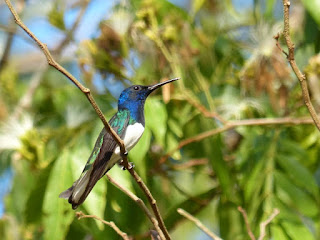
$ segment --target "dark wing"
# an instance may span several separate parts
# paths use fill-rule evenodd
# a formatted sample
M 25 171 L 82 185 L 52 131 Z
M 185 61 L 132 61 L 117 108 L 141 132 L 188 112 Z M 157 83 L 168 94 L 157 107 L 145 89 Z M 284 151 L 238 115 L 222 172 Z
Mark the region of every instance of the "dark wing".
M 103 128 L 96 142 L 93 150 L 79 179 L 74 183 L 72 187 L 68 189 L 64 192 L 60 194 L 60 197 L 69 198 L 69 203 L 71 203 L 74 210 L 78 205 L 82 204 L 91 191 L 94 186 L 99 179 L 112 167 L 114 163 L 110 165 L 109 161 L 117 145 L 110 134 Z M 117 112 L 111 119 L 109 123 L 116 133 L 123 139 L 125 134 L 125 130 L 129 123 L 130 118 L 130 114 L 128 110 L 123 110 Z

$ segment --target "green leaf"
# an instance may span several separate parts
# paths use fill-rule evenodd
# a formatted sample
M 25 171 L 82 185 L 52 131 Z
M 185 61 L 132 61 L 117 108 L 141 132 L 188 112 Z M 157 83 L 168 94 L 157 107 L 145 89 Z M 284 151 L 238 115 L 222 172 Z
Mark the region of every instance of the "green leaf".
M 276 225 L 271 225 L 271 234 L 273 238 L 273 239 L 282 240 L 286 240 L 288 239 L 286 234 L 282 228 Z
M 320 0 L 301 0 L 302 3 L 309 13 L 313 18 L 318 25 L 319 27 L 320 25 L 320 11 L 319 13 L 320 5 Z
M 313 240 L 315 239 L 311 232 L 306 228 L 306 226 L 300 224 L 292 223 L 287 221 L 282 223 L 283 228 L 284 228 L 286 233 L 290 236 L 290 239 L 295 240 L 302 240 L 300 239 L 307 240 Z
M 210 149 L 207 149 L 210 155 L 210 159 L 211 166 L 213 170 L 218 177 L 223 193 L 227 198 L 234 201 L 238 198 L 233 194 L 233 188 L 234 184 L 233 182 L 233 178 L 228 166 L 225 161 L 223 157 L 222 149 L 221 136 L 219 135 L 210 140 Z
M 294 208 L 303 214 L 304 214 L 311 217 L 316 217 L 319 211 L 317 203 L 310 197 L 310 195 L 303 190 L 297 187 L 282 173 L 278 171 L 277 170 L 274 174 L 275 177 L 276 193 L 279 198 L 280 199 L 290 207 Z
M 64 11 L 60 9 L 59 10 L 56 4 L 55 5 L 48 14 L 48 19 L 51 24 L 61 30 L 66 30 L 65 24 L 64 21 Z
M 199 11 L 205 2 L 205 0 L 194 0 L 193 2 L 192 0 L 192 5 L 191 9 L 193 17 L 198 11 Z
M 167 112 L 164 104 L 158 100 L 152 98 L 147 101 L 146 100 L 145 109 L 145 114 L 146 124 L 151 130 L 154 135 L 156 140 L 161 146 L 165 146 L 165 136 L 167 129 Z
M 294 182 L 301 187 L 306 189 L 315 196 L 318 196 L 318 187 L 316 183 L 315 179 L 308 169 L 303 166 L 294 156 L 287 156 L 278 154 L 276 158 L 277 162 L 285 171 L 291 178 L 293 182 Z
M 192 197 L 171 208 L 168 213 L 166 217 L 164 219 L 165 224 L 169 231 L 176 226 L 176 224 L 183 219 L 184 219 L 184 217 L 180 215 L 177 211 L 178 208 L 181 208 L 193 215 L 199 211 L 203 208 L 203 206 L 199 204 L 195 204 L 195 200 L 202 201 L 209 201 L 213 198 L 218 195 L 219 190 L 216 188 L 212 189 L 208 191 Z
M 265 166 L 265 161 L 261 160 L 260 160 L 248 174 L 248 176 L 244 182 L 243 184 L 244 192 L 244 196 L 246 201 L 249 201 L 254 193 L 260 192 L 261 187 L 264 185 L 265 178 L 265 174 L 263 173 L 263 169 Z
M 60 156 L 56 161 L 50 174 L 49 179 L 44 198 L 43 212 L 44 232 L 44 240 L 57 240 L 64 239 L 66 235 L 70 225 L 75 215 L 69 203 L 64 199 L 59 198 L 59 194 L 64 190 L 72 185 L 73 181 L 71 167 L 71 153 L 68 151 L 63 151 Z
M 27 222 L 29 223 L 40 222 L 42 219 L 42 215 L 43 217 L 42 211 L 38 211 L 40 207 L 42 209 L 43 204 L 45 195 L 43 194 L 46 190 L 48 180 L 50 172 L 52 168 L 52 164 L 45 169 L 37 176 L 37 180 L 33 189 L 27 201 L 25 212 L 25 217 Z

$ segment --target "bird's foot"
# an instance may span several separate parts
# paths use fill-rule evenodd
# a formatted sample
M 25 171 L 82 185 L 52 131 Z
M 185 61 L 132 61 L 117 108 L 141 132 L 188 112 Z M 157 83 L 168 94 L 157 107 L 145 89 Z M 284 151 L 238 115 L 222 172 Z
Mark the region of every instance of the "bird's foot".
M 134 168 L 135 166 L 133 162 L 129 162 L 129 170 Z
M 129 162 L 129 169 L 128 167 L 129 170 L 134 168 L 135 166 L 133 162 Z M 127 168 L 122 165 L 121 169 L 123 170 L 127 170 L 125 169 Z
M 121 157 L 124 158 L 128 156 L 128 151 L 123 152 L 125 153 L 120 152 Z

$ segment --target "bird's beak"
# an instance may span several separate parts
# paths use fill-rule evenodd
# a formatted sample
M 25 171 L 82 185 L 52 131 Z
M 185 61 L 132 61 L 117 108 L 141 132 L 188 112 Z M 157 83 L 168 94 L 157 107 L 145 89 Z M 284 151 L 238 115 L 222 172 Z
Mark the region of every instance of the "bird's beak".
M 148 89 L 151 92 L 160 87 L 166 84 L 180 79 L 181 78 L 173 78 L 175 79 L 171 79 L 157 84 L 149 86 Z

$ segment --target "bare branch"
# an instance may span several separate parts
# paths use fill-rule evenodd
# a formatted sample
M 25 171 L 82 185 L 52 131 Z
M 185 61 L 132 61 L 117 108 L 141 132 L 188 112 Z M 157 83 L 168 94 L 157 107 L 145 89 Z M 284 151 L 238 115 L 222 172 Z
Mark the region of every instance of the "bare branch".
M 16 33 L 17 28 L 13 21 L 10 23 L 10 27 L 9 28 L 13 31 L 9 31 L 8 33 L 8 37 L 5 45 L 3 54 L 0 61 L 0 73 L 2 70 L 6 65 L 7 64 L 11 49 L 14 37 Z M 23 11 L 24 6 L 24 2 L 25 1 L 21 0 L 17 2 L 17 12 L 20 13 Z
M 37 88 L 41 82 L 41 80 L 43 76 L 46 72 L 48 68 L 48 65 L 44 66 L 46 67 L 41 67 L 38 72 L 34 73 L 32 77 L 31 76 L 31 81 L 29 85 L 29 87 L 24 95 L 20 100 L 18 104 L 15 108 L 14 110 L 13 117 L 18 117 L 22 113 L 24 109 L 28 108 L 31 106 L 32 98 Z M 60 43 L 53 51 L 55 53 L 55 57 L 59 59 L 62 52 L 71 40 L 70 36 L 72 36 L 72 35 L 77 28 L 88 7 L 89 1 L 86 1 L 83 5 L 75 21 L 70 29 L 66 32 L 66 36 L 65 37 Z M 32 43 L 34 43 L 33 40 Z M 1 67 L 1 62 L 0 65 Z
M 113 229 L 114 229 L 115 232 L 125 240 L 130 240 L 130 239 L 126 233 L 121 231 L 115 224 L 115 223 L 111 221 L 109 222 L 102 219 L 95 215 L 87 215 L 83 214 L 80 210 L 80 212 L 76 212 L 76 215 L 78 219 L 79 220 L 83 218 L 92 218 L 102 222 L 103 223 L 107 225 Z
M 156 218 L 158 221 L 159 226 L 164 234 L 167 240 L 170 240 L 171 238 L 168 231 L 165 226 L 164 222 L 162 218 L 158 207 L 155 200 L 150 191 L 139 175 L 137 174 L 129 164 L 127 160 L 127 158 L 123 158 L 123 160 L 122 164 L 129 172 L 138 184 L 139 186 L 147 197 L 148 200 L 151 206 Z
M 288 49 L 288 53 L 286 53 L 280 48 L 281 51 L 284 52 L 292 68 L 300 83 L 300 84 L 302 91 L 303 98 L 306 106 L 314 122 L 319 131 L 320 131 L 320 120 L 311 102 L 307 83 L 305 74 L 302 73 L 296 63 L 294 53 L 295 47 L 291 39 L 290 34 L 289 16 L 289 12 L 290 6 L 291 4 L 289 0 L 283 0 L 283 4 L 284 10 L 283 9 L 284 19 L 284 28 L 283 33 Z M 278 38 L 275 38 L 277 41 L 278 42 Z M 278 44 L 277 42 L 277 45 L 279 48 Z
M 152 195 L 150 191 L 139 176 L 133 169 L 130 165 L 127 159 L 127 154 L 123 140 L 122 140 L 110 126 L 107 121 L 99 107 L 91 94 L 90 89 L 85 87 L 71 74 L 68 71 L 55 61 L 48 49 L 46 44 L 42 43 L 27 27 L 21 20 L 16 12 L 13 7 L 10 0 L 5 0 L 6 3 L 14 18 L 16 23 L 34 40 L 41 49 L 45 55 L 49 65 L 55 68 L 68 78 L 84 93 L 99 117 L 103 123 L 106 131 L 110 133 L 112 137 L 120 147 L 121 156 L 123 160 L 122 164 L 130 173 L 143 191 L 145 193 L 159 224 L 159 226 L 163 232 L 166 238 L 170 240 L 171 238 L 165 226 L 159 210 L 155 200 Z
M 286 55 L 287 59 L 288 57 L 288 53 L 283 50 L 279 42 L 280 34 L 281 33 L 278 33 L 273 37 L 276 41 L 276 45 L 279 50 Z
M 251 240 L 256 240 L 256 239 L 251 229 L 248 218 L 246 211 L 240 206 L 238 206 L 238 210 L 242 215 L 245 222 L 246 228 L 247 228 L 247 232 Z
M 165 237 L 162 231 L 159 227 L 158 222 L 155 217 L 151 214 L 149 210 L 146 206 L 143 201 L 134 194 L 124 187 L 117 182 L 108 174 L 106 174 L 107 177 L 110 182 L 123 192 L 139 205 L 141 208 L 145 213 L 153 224 L 160 237 L 161 240 L 165 240 Z
M 192 137 L 185 139 L 181 141 L 180 142 L 177 147 L 172 150 L 160 159 L 160 163 L 164 163 L 168 158 L 171 155 L 176 151 L 185 146 L 192 143 L 197 142 L 198 142 L 204 139 L 218 134 L 238 127 L 245 126 L 253 126 L 276 125 L 291 125 L 308 124 L 312 124 L 314 123 L 313 119 L 304 117 L 300 118 L 294 118 L 287 117 L 283 118 L 268 118 L 248 119 L 232 121 L 227 122 L 223 127 L 214 129 L 204 132 Z
M 272 213 L 266 221 L 260 223 L 260 235 L 258 239 L 259 240 L 263 240 L 263 239 L 266 235 L 266 228 L 269 223 L 270 225 L 270 223 L 280 212 L 280 210 L 278 209 L 274 209 L 273 213 Z
M 10 0 L 5 0 L 6 3 L 14 18 L 16 23 L 34 40 L 41 49 L 45 55 L 47 59 L 49 65 L 55 68 L 68 78 L 84 93 L 95 110 L 99 117 L 103 123 L 107 131 L 111 134 L 113 138 L 117 143 L 119 145 L 122 152 L 125 152 L 125 147 L 123 142 L 110 126 L 107 121 L 102 112 L 96 103 L 94 99 L 91 94 L 90 89 L 89 89 L 85 87 L 71 74 L 64 68 L 54 60 L 51 54 L 48 49 L 46 44 L 42 43 L 28 28 L 21 20 L 11 4 Z
M 216 240 L 223 240 L 219 237 L 214 233 L 210 230 L 204 225 L 202 223 L 200 220 L 194 217 L 190 214 L 184 210 L 180 208 L 176 210 L 178 213 L 191 221 L 196 224 L 196 226 L 209 236 L 211 239 Z

